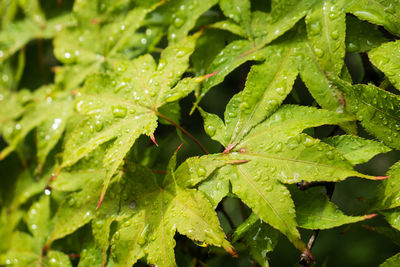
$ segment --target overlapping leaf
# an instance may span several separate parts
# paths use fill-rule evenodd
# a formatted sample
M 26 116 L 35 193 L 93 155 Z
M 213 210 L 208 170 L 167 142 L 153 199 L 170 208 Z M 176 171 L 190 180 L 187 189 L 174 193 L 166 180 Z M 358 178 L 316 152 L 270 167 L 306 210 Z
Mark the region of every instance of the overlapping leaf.
M 320 192 L 315 188 L 302 192 L 298 190 L 291 190 L 291 194 L 295 203 L 298 226 L 307 229 L 327 229 L 364 220 L 374 217 L 377 214 L 373 214 L 361 216 L 349 216 L 344 214 L 335 204 L 331 202 L 326 195 Z
M 249 60 L 264 60 L 268 62 L 274 61 L 274 56 L 270 54 L 269 46 L 263 47 L 268 43 L 293 27 L 295 23 L 305 15 L 308 8 L 312 7 L 311 11 L 306 14 L 306 29 L 301 22 L 282 38 L 275 42 L 279 47 L 286 47 L 294 55 L 288 68 L 300 68 L 300 76 L 319 105 L 326 109 L 338 112 L 345 112 L 342 93 L 334 87 L 330 86 L 326 73 L 340 74 L 344 63 L 345 45 L 345 17 L 344 2 L 318 1 L 302 1 L 290 4 L 287 0 L 284 4 L 277 3 L 273 4 L 270 16 L 273 20 L 275 16 L 280 29 L 275 35 L 268 31 L 260 37 L 263 41 L 256 45 L 250 41 L 240 40 L 232 42 L 220 52 L 210 66 L 208 72 L 217 74 L 205 81 L 203 89 L 196 103 L 214 86 L 222 82 L 226 75 L 238 66 Z M 278 15 L 273 15 L 282 12 L 280 5 L 289 5 L 290 9 L 301 5 L 301 9 L 292 9 L 297 15 L 293 17 L 293 21 L 289 23 L 290 20 L 280 20 Z M 350 133 L 356 133 L 355 125 L 347 123 L 340 125 Z M 285 71 L 285 66 L 282 66 L 282 71 Z M 287 10 L 284 14 L 291 14 Z M 281 25 L 288 25 L 287 29 Z
M 390 169 L 387 174 L 390 178 L 384 181 L 379 186 L 377 190 L 377 198 L 374 202 L 374 206 L 380 209 L 388 209 L 398 207 L 400 206 L 400 193 L 399 195 L 400 185 L 399 181 L 400 177 L 400 162 L 395 163 Z
M 355 165 L 356 164 L 365 163 L 378 154 L 388 152 L 392 150 L 383 144 L 379 142 L 362 138 L 361 137 L 346 135 L 342 135 L 340 136 L 336 136 L 324 139 L 323 141 L 334 147 L 343 154 L 344 157 L 350 162 Z
M 225 117 L 225 123 L 215 115 L 202 112 L 205 122 L 205 130 L 214 139 L 224 145 L 225 149 L 223 154 L 212 155 L 214 163 L 208 165 L 208 156 L 201 157 L 199 164 L 209 171 L 200 171 L 204 174 L 209 173 L 219 167 L 223 167 L 203 183 L 200 187 L 211 199 L 213 203 L 217 203 L 225 196 L 221 194 L 214 195 L 215 188 L 227 188 L 223 184 L 231 184 L 233 193 L 240 197 L 261 219 L 282 232 L 300 249 L 306 249 L 296 228 L 294 204 L 287 189 L 282 183 L 296 183 L 302 180 L 311 181 L 337 181 L 342 180 L 349 176 L 371 177 L 357 173 L 352 169 L 352 165 L 337 151 L 332 147 L 301 132 L 305 129 L 325 124 L 335 124 L 353 120 L 353 118 L 345 115 L 313 108 L 287 105 L 274 112 L 289 92 L 297 70 L 282 75 L 280 65 L 288 58 L 275 60 L 277 67 L 271 62 L 270 72 L 260 71 L 267 67 L 266 63 L 252 67 L 244 91 L 234 96 L 226 108 Z M 226 167 L 226 162 L 237 163 Z
M 27 134 L 35 128 L 37 128 L 37 153 L 39 164 L 39 169 L 43 165 L 48 154 L 53 147 L 57 144 L 63 133 L 68 119 L 73 111 L 73 100 L 71 95 L 67 93 L 55 91 L 53 87 L 44 87 L 38 90 L 31 96 L 24 91 L 20 91 L 22 100 L 20 101 L 28 102 L 22 98 L 29 98 L 28 104 L 23 109 L 22 118 L 16 121 L 10 121 L 3 131 L 5 136 L 9 143 L 9 146 L 2 150 L 0 154 L 0 159 L 2 159 L 17 148 L 18 145 L 23 141 Z M 8 102 L 7 105 L 15 106 L 13 102 Z M 62 109 L 58 108 L 62 105 Z M 16 108 L 22 108 L 18 106 Z M 11 95 L 11 100 L 13 99 Z
M 40 18 L 40 23 L 35 21 L 31 18 L 26 18 L 20 21 L 7 25 L 0 33 L 0 62 L 2 62 L 24 46 L 32 39 L 51 38 L 58 32 L 65 27 L 69 26 L 75 22 L 72 19 L 70 14 L 66 14 L 51 19 L 47 21 L 43 21 L 42 22 Z
M 16 230 L 11 238 L 13 242 L 7 252 L 1 255 L 0 256 L 0 264 L 4 265 L 23 266 L 39 266 L 43 264 L 46 266 L 72 266 L 68 256 L 61 252 L 53 250 L 48 251 L 47 255 L 43 255 L 42 250 L 43 247 L 51 227 L 50 222 L 50 200 L 49 196 L 43 196 L 38 202 L 34 203 L 26 214 L 25 220 L 29 231 L 32 235 Z
M 221 228 L 215 213 L 211 205 L 203 194 L 195 189 L 187 188 L 186 175 L 174 174 L 175 157 L 171 159 L 165 178 L 159 179 L 150 171 L 138 166 L 132 177 L 128 176 L 125 187 L 129 193 L 130 203 L 123 206 L 120 211 L 126 215 L 126 219 L 120 223 L 117 230 L 112 239 L 112 250 L 114 260 L 117 266 L 130 266 L 145 255 L 148 263 L 163 266 L 175 266 L 174 251 L 175 242 L 173 238 L 176 231 L 194 240 L 217 246 L 223 246 L 229 253 L 234 253 Z
M 363 20 L 366 20 L 372 23 L 383 26 L 393 34 L 400 35 L 400 28 L 399 24 L 400 20 L 400 2 L 397 0 L 353 0 L 351 1 L 346 1 L 346 11 L 351 13 Z
M 386 145 L 393 148 L 400 148 L 400 98 L 399 96 L 383 90 L 370 84 L 366 85 L 359 84 L 357 85 L 352 85 L 342 80 L 336 78 L 332 78 L 332 83 L 345 93 L 346 104 L 356 115 L 358 119 L 366 130 L 381 140 Z
M 369 56 L 371 62 L 386 74 L 389 79 L 393 84 L 396 88 L 400 90 L 400 66 L 399 62 L 400 58 L 400 44 L 399 40 L 394 42 L 389 42 L 382 45 L 381 46 L 370 51 Z
M 261 220 L 253 213 L 239 226 L 234 233 L 233 238 L 234 242 L 242 238 L 244 242 L 248 247 L 251 255 L 261 266 L 265 267 L 269 266 L 268 262 L 267 253 L 272 251 L 275 247 L 278 241 L 279 233 L 278 231 L 266 224 Z
M 84 1 L 79 1 L 74 4 L 74 13 L 78 23 L 75 27 L 71 27 L 65 30 L 54 39 L 55 55 L 65 66 L 57 68 L 56 82 L 61 86 L 68 89 L 74 89 L 82 83 L 88 74 L 97 72 L 103 69 L 107 69 L 108 64 L 112 66 L 125 56 L 130 56 L 131 50 L 135 50 L 135 46 L 142 42 L 147 46 L 151 44 L 152 35 L 158 32 L 149 30 L 150 37 L 147 41 L 148 36 L 142 36 L 137 40 L 136 30 L 143 25 L 146 15 L 154 8 L 138 7 L 126 12 L 112 12 L 116 6 L 113 5 L 104 10 L 104 6 L 100 5 L 99 1 Z M 145 51 L 140 48 L 139 54 Z
M 117 70 L 108 74 L 97 74 L 88 78 L 83 89 L 78 94 L 76 101 L 76 111 L 89 117 L 81 122 L 71 134 L 65 145 L 62 167 L 71 166 L 94 149 L 105 142 L 112 141 L 104 156 L 103 164 L 107 173 L 104 184 L 103 196 L 111 178 L 121 163 L 126 154 L 140 135 L 145 134 L 151 137 L 157 126 L 158 109 L 168 103 L 176 101 L 185 96 L 198 86 L 200 80 L 193 78 L 186 78 L 178 81 L 188 67 L 189 57 L 193 51 L 198 34 L 186 38 L 164 50 L 157 65 L 151 55 L 145 55 L 132 61 L 121 62 L 118 66 Z

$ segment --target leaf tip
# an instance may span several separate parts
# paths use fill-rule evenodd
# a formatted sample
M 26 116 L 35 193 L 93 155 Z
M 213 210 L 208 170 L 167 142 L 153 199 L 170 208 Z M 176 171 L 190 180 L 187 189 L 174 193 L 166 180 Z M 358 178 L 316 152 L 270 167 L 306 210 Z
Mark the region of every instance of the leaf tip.
M 103 192 L 102 193 L 98 202 L 97 207 L 96 205 L 96 210 L 98 210 L 101 205 L 101 203 L 102 203 L 104 199 L 105 191 Z
M 233 258 L 237 258 L 238 256 L 238 255 L 235 250 L 233 246 L 227 241 L 226 242 L 223 246 L 226 252 L 227 251 Z
M 376 176 L 375 175 L 374 180 L 384 180 L 389 178 L 391 176 Z
M 364 216 L 364 220 L 372 219 L 373 218 L 377 216 L 379 214 L 375 213 L 372 213 L 374 214 L 369 214 Z
M 202 76 L 196 78 L 195 81 L 197 82 L 201 82 L 219 73 L 220 71 L 221 70 L 217 70 L 213 72 Z
M 159 146 L 155 139 L 155 138 L 154 134 L 150 134 L 150 138 L 154 144 L 158 147 Z

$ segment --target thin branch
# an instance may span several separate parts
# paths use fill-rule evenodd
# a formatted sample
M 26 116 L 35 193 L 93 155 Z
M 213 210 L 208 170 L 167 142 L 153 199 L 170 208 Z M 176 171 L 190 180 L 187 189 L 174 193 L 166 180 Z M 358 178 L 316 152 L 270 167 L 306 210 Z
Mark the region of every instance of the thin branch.
M 175 122 L 166 116 L 162 114 L 157 111 L 156 110 L 156 114 L 160 117 L 164 119 L 176 127 L 186 135 L 194 142 L 198 145 L 201 150 L 206 154 L 210 154 L 208 152 L 202 144 L 192 135 L 186 130 Z

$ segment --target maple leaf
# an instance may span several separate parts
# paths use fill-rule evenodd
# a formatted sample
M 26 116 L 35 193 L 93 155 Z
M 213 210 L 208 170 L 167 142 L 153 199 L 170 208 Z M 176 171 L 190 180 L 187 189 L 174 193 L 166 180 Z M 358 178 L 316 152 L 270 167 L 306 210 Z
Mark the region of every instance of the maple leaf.
M 45 195 L 32 205 L 26 214 L 25 221 L 28 229 L 30 233 L 19 231 L 15 231 L 11 237 L 12 243 L 5 253 L 0 254 L 0 264 L 4 265 L 23 266 L 39 266 L 43 265 L 48 266 L 63 266 L 67 267 L 72 266 L 68 256 L 59 251 L 51 250 L 44 255 L 42 249 L 50 230 L 50 197 Z
M 390 42 L 385 43 L 378 47 L 370 51 L 368 55 L 372 63 L 385 73 L 393 85 L 400 91 L 400 76 L 398 72 L 400 69 L 399 58 L 400 60 L 400 55 L 399 51 L 400 47 L 400 41 Z
M 12 151 L 16 150 L 18 146 L 33 129 L 37 128 L 37 146 L 38 168 L 41 169 L 49 152 L 57 143 L 62 136 L 66 126 L 67 122 L 73 111 L 73 101 L 72 97 L 69 93 L 56 90 L 53 86 L 45 86 L 36 90 L 32 95 L 28 94 L 24 91 L 19 91 L 19 98 L 27 98 L 22 102 L 26 102 L 25 107 L 18 107 L 21 111 L 21 118 L 11 120 L 4 115 L 9 122 L 3 130 L 9 145 L 0 152 L 0 160 L 9 155 Z M 7 104 L 14 108 L 15 104 L 11 101 Z M 62 105 L 63 109 L 58 108 Z M 13 100 L 12 95 L 11 100 Z
M 331 83 L 344 92 L 345 96 L 346 104 L 351 111 L 355 114 L 363 127 L 370 133 L 378 138 L 386 145 L 393 148 L 400 149 L 400 97 L 397 95 L 379 88 L 371 84 L 366 85 L 362 84 L 353 85 L 336 77 L 331 77 Z
M 240 239 L 242 239 L 249 249 L 251 255 L 261 266 L 265 267 L 269 267 L 267 253 L 273 251 L 278 242 L 279 232 L 258 218 L 253 212 L 242 224 L 238 226 L 233 235 L 233 241 L 237 241 Z
M 93 171 L 94 163 L 79 163 L 68 172 L 61 173 L 53 183 L 55 188 L 71 190 L 73 188 L 81 188 L 81 190 L 68 195 L 59 208 L 53 220 L 54 227 L 47 242 L 49 248 L 53 241 L 66 236 L 91 221 L 92 231 L 96 245 L 102 252 L 102 261 L 104 265 L 107 259 L 107 250 L 111 243 L 114 263 L 119 266 L 130 266 L 145 256 L 150 264 L 169 266 L 175 265 L 173 248 L 175 243 L 173 239 L 175 231 L 185 235 L 194 240 L 217 246 L 221 246 L 231 253 L 235 253 L 227 240 L 220 226 L 215 212 L 206 197 L 199 190 L 191 189 L 200 179 L 189 182 L 183 173 L 174 170 L 175 166 L 176 156 L 171 159 L 165 178 L 160 178 L 147 168 L 132 163 L 125 166 L 125 174 L 120 173 L 119 177 L 111 182 L 109 192 L 105 197 L 101 208 L 96 211 L 96 206 L 101 189 L 101 179 L 89 180 L 94 176 L 104 176 L 104 171 Z M 112 221 L 118 221 L 118 228 L 109 242 L 110 228 Z M 90 153 L 90 157 L 99 159 L 104 150 L 98 149 Z M 62 178 L 63 182 L 57 182 L 58 178 Z M 115 205 L 116 199 L 121 204 Z
M 245 35 L 249 40 L 236 40 L 227 45 L 215 58 L 206 72 L 217 74 L 205 80 L 204 86 L 198 97 L 193 110 L 209 90 L 223 81 L 225 77 L 238 66 L 249 60 L 273 62 L 276 56 L 271 52 L 270 48 L 277 44 L 281 49 L 286 48 L 281 53 L 291 54 L 292 58 L 287 66 L 291 68 L 300 68 L 299 75 L 320 107 L 340 113 L 348 111 L 344 104 L 343 93 L 335 87 L 330 84 L 328 76 L 334 74 L 351 79 L 344 64 L 344 58 L 347 42 L 349 50 L 369 49 L 380 44 L 385 40 L 379 33 L 375 32 L 367 36 L 363 35 L 363 40 L 368 39 L 368 45 L 360 45 L 359 37 L 351 35 L 353 39 L 345 40 L 346 32 L 346 16 L 347 6 L 345 1 L 287 1 L 283 2 L 273 1 L 270 14 L 256 12 L 252 15 L 255 26 L 259 20 L 263 26 L 266 21 L 270 21 L 269 28 L 258 31 L 256 26 L 253 35 Z M 363 32 L 372 27 L 368 25 L 350 17 L 348 32 Z M 231 9 L 227 6 L 225 12 L 237 20 L 231 23 L 239 22 L 243 29 L 244 17 L 239 20 L 240 11 Z M 349 133 L 356 134 L 356 126 L 353 121 L 339 125 Z M 305 16 L 305 26 L 303 22 L 296 23 Z M 286 38 L 279 38 L 284 32 Z M 272 45 L 268 43 L 277 38 Z M 282 66 L 284 72 L 286 66 Z M 244 13 L 249 12 L 245 9 Z M 275 27 L 279 30 L 274 31 Z
M 61 32 L 54 40 L 54 52 L 57 58 L 66 65 L 57 68 L 55 80 L 60 87 L 68 89 L 76 89 L 85 79 L 90 74 L 109 69 L 116 64 L 123 58 L 132 58 L 144 53 L 148 47 L 155 44 L 160 39 L 161 31 L 157 27 L 149 28 L 148 34 L 138 33 L 136 32 L 145 22 L 146 15 L 163 2 L 157 3 L 150 7 L 139 6 L 133 9 L 128 9 L 127 3 L 122 4 L 118 3 L 111 4 L 106 7 L 96 0 L 92 1 L 82 0 L 74 3 L 73 14 L 77 22 L 74 27 L 70 27 Z
M 148 54 L 131 61 L 127 61 L 118 65 L 117 71 L 90 76 L 87 80 L 83 89 L 79 91 L 76 100 L 76 111 L 89 117 L 82 121 L 70 135 L 65 144 L 62 167 L 70 166 L 101 144 L 112 141 L 104 156 L 103 165 L 106 169 L 107 173 L 101 198 L 103 198 L 111 178 L 136 140 L 142 133 L 151 136 L 157 127 L 157 115 L 163 116 L 158 109 L 170 102 L 174 102 L 187 95 L 199 85 L 201 78 L 185 78 L 179 81 L 188 66 L 189 57 L 193 51 L 198 37 L 198 33 L 166 48 L 162 53 L 157 66 L 152 56 Z
M 176 243 L 173 238 L 176 231 L 194 240 L 216 246 L 223 246 L 229 253 L 234 253 L 233 249 L 227 240 L 220 226 L 215 212 L 205 196 L 197 190 L 188 188 L 188 183 L 186 175 L 179 175 L 174 172 L 176 159 L 174 155 L 169 164 L 166 176 L 162 179 L 157 178 L 150 170 L 137 166 L 131 178 L 127 177 L 127 182 L 125 186 L 130 193 L 130 204 L 122 207 L 121 212 L 127 216 L 119 225 L 117 231 L 112 238 L 112 250 L 114 261 L 119 266 L 130 266 L 139 259 L 145 256 L 148 263 L 163 266 L 176 266 L 173 249 Z
M 334 148 L 301 132 L 306 128 L 319 126 L 325 124 L 336 124 L 354 120 L 352 116 L 309 107 L 286 105 L 274 112 L 282 102 L 289 91 L 297 71 L 287 72 L 282 76 L 280 64 L 288 64 L 285 57 L 281 62 L 266 63 L 252 67 L 244 90 L 233 97 L 227 106 L 225 113 L 225 124 L 218 116 L 201 111 L 205 121 L 205 131 L 215 140 L 223 144 L 225 148 L 224 152 L 220 154 L 200 157 L 198 164 L 207 170 L 203 174 L 217 170 L 209 179 L 200 184 L 199 189 L 208 194 L 214 206 L 226 195 L 227 191 L 219 188 L 229 188 L 229 182 L 232 186 L 232 191 L 263 220 L 286 235 L 293 244 L 300 250 L 304 250 L 305 246 L 296 228 L 297 224 L 295 217 L 294 205 L 289 192 L 283 183 L 296 183 L 302 181 L 339 181 L 351 176 L 357 176 L 370 179 L 376 178 L 355 172 L 352 165 Z M 212 157 L 213 164 L 210 164 L 208 157 Z M 225 162 L 232 162 L 227 167 Z M 195 174 L 188 172 L 189 177 Z M 196 164 L 191 165 L 194 169 Z
M 0 62 L 2 63 L 29 42 L 33 39 L 47 39 L 52 38 L 65 27 L 71 26 L 74 22 L 70 14 L 62 14 L 46 20 L 44 13 L 39 5 L 38 1 L 26 1 L 18 3 L 19 4 L 26 16 L 24 18 L 14 22 L 6 21 L 15 18 L 11 15 L 10 17 L 6 16 L 2 20 L 4 29 L 0 33 Z M 9 9 L 18 8 L 11 5 L 16 5 L 16 1 L 12 3 L 7 3 Z M 2 10 L 7 8 L 2 6 Z M 15 13 L 12 10 L 11 13 Z

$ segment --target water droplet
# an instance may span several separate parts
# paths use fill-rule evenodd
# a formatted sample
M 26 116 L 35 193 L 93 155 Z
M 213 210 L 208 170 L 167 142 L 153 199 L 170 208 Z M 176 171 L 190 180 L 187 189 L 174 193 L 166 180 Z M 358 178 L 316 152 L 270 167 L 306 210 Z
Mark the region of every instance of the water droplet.
M 119 240 L 120 238 L 120 232 L 118 231 L 116 231 L 113 237 L 114 237 L 115 240 Z
M 176 17 L 174 21 L 174 23 L 175 27 L 179 28 L 184 24 L 184 20 L 182 18 L 178 17 Z
M 313 146 L 314 144 L 314 140 L 312 138 L 308 137 L 306 137 L 303 143 L 304 146 L 309 147 Z
M 348 46 L 348 51 L 351 52 L 355 52 L 359 51 L 359 48 L 358 44 L 354 43 L 349 43 Z
M 68 198 L 67 204 L 72 207 L 73 206 L 75 205 L 75 199 L 71 198 L 69 200 Z
M 187 54 L 183 51 L 181 50 L 177 52 L 176 55 L 177 58 L 181 58 Z
M 268 184 L 265 188 L 265 191 L 268 192 L 272 191 L 273 187 L 272 184 Z
M 77 102 L 76 102 L 75 106 L 75 110 L 80 113 L 81 111 L 82 113 L 82 105 L 85 103 L 83 102 L 85 101 L 81 100 Z
M 316 47 L 314 49 L 314 54 L 315 52 L 316 56 L 321 58 L 324 54 L 324 51 Z
M 336 40 L 338 39 L 339 35 L 338 31 L 336 30 L 332 32 L 330 33 L 332 34 L 330 34 L 333 39 Z
M 276 145 L 275 150 L 275 152 L 281 152 L 283 148 L 282 143 L 280 142 Z
M 202 177 L 203 176 L 206 174 L 206 169 L 202 167 L 199 167 L 197 170 L 197 172 L 198 176 Z
M 141 234 L 139 236 L 138 240 L 138 244 L 142 246 L 143 245 L 146 243 L 147 237 L 149 230 L 149 224 L 146 224 L 146 225 L 143 230 Z
M 206 131 L 209 136 L 214 136 L 216 132 L 216 130 L 214 126 L 211 125 L 207 126 L 207 127 Z
M 332 151 L 328 151 L 326 154 L 326 156 L 329 160 L 333 160 L 334 158 L 334 153 Z
M 281 96 L 285 94 L 284 88 L 282 87 L 278 87 L 277 89 L 276 87 L 276 91 L 280 96 L 281 94 Z
M 321 29 L 320 23 L 317 21 L 316 23 L 312 23 L 309 27 L 309 33 L 312 35 L 318 35 L 320 33 Z
M 117 106 L 118 107 L 113 107 L 112 110 L 113 116 L 117 118 L 124 118 L 126 116 L 127 110 L 125 107 Z

